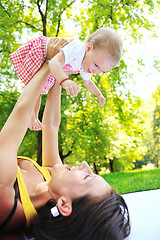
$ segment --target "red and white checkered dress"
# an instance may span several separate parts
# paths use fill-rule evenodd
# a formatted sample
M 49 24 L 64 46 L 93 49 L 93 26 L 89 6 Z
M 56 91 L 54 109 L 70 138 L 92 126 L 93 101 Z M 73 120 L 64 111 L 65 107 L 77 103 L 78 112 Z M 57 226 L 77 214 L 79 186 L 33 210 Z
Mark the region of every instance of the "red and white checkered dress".
M 11 61 L 12 59 L 13 64 L 18 76 L 22 81 L 25 85 L 27 85 L 36 73 L 38 71 L 39 71 L 43 64 L 46 58 L 47 52 L 47 42 L 48 38 L 44 36 L 40 36 L 42 37 L 35 38 L 28 42 L 24 44 L 17 50 L 11 54 L 10 55 Z M 66 62 L 63 68 L 64 71 L 69 72 L 75 74 L 80 73 L 83 79 L 88 80 L 91 78 L 90 74 L 83 72 L 81 65 L 85 52 L 85 45 L 78 40 L 75 40 L 63 48 L 63 51 L 65 55 Z M 51 73 L 45 84 L 42 90 L 41 94 L 47 94 L 49 89 L 53 86 L 54 86 L 56 80 L 55 79 Z
M 12 59 L 13 64 L 18 76 L 25 85 L 27 85 L 36 73 L 39 71 L 43 64 L 46 58 L 47 50 L 46 51 L 47 47 L 46 48 L 48 38 L 44 36 L 40 36 L 42 37 L 35 38 L 31 40 L 24 44 L 11 54 L 10 55 L 11 61 Z M 42 90 L 41 94 L 47 94 L 49 89 L 55 84 L 55 79 L 51 73 L 45 84 Z

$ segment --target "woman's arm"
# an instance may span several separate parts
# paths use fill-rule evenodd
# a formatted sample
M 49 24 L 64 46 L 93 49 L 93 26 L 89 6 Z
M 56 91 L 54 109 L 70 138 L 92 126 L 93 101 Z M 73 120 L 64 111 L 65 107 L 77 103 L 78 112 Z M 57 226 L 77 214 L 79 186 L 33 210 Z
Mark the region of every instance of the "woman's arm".
M 38 98 L 40 95 L 42 88 L 50 73 L 49 70 L 48 65 L 45 63 L 40 70 L 36 74 L 30 82 L 24 89 L 15 106 L 6 123 L 2 129 L 0 133 L 0 188 L 9 185 L 9 183 L 14 184 L 17 174 L 17 152 L 20 145 L 28 128 L 30 121 L 32 113 Z M 72 40 L 71 39 L 57 38 L 53 38 L 49 43 L 47 50 L 47 57 L 53 57 L 58 51 Z
M 59 155 L 58 146 L 58 132 L 60 124 L 61 118 L 61 88 L 58 82 L 57 81 L 50 91 L 46 104 L 44 111 L 42 122 L 44 126 L 43 128 L 42 135 L 42 165 L 46 167 L 53 167 L 53 165 L 57 163 L 61 164 L 62 163 Z
M 0 184 L 4 186 L 14 182 L 17 174 L 17 152 L 20 145 L 28 128 L 30 121 L 32 113 L 38 98 L 41 92 L 42 88 L 50 73 L 46 62 L 37 74 L 33 78 L 30 82 L 24 89 L 15 106 L 13 110 L 1 131 L 0 136 Z

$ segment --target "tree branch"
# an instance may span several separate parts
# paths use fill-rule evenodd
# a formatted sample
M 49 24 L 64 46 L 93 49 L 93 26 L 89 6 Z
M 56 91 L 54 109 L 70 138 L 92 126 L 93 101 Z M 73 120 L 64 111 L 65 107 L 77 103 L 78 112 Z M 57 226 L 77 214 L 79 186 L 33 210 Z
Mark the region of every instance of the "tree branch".
M 26 25 L 31 27 L 31 28 L 36 30 L 39 31 L 43 32 L 41 29 L 37 28 L 36 27 L 32 25 L 27 22 L 22 21 L 18 21 L 15 23 L 22 23 Z
M 66 7 L 61 10 L 58 18 L 58 24 L 56 36 L 57 38 L 60 28 L 61 20 L 61 16 L 65 10 L 71 6 L 76 0 L 73 0 L 71 3 L 66 5 Z
M 47 19 L 48 6 L 48 0 L 46 0 L 45 15 L 45 19 Z
M 37 2 L 38 10 L 40 14 L 42 19 L 43 29 L 43 35 L 46 36 L 47 34 L 46 28 L 47 20 L 46 21 L 47 17 L 47 11 L 48 7 L 47 9 L 48 4 L 48 0 L 46 0 L 46 7 L 45 14 L 42 12 L 41 7 L 42 3 L 40 6 L 40 0 L 37 0 Z
M 42 11 L 41 10 L 40 2 L 41 1 L 37 0 L 37 4 L 39 12 L 43 20 L 44 15 Z
M 6 14 L 10 17 L 12 16 L 6 11 L 6 10 L 0 2 L 0 5 Z

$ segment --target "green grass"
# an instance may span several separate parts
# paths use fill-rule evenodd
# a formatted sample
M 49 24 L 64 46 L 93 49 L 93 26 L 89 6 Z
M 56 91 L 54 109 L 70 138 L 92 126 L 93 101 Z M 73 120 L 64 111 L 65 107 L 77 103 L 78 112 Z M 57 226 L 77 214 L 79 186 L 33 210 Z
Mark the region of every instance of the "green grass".
M 160 188 L 160 168 L 157 168 L 157 169 L 142 171 L 143 170 L 134 171 L 123 173 L 112 173 L 104 175 L 101 176 L 110 184 L 113 189 L 115 189 L 122 194 L 125 193 L 141 191 L 148 190 L 156 189 Z

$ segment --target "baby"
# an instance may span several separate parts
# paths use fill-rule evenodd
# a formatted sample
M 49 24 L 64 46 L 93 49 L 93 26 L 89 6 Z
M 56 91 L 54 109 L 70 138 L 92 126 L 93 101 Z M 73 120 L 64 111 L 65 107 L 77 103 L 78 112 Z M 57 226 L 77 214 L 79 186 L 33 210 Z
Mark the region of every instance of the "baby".
M 49 61 L 46 57 L 48 54 L 48 49 L 49 45 L 53 38 L 41 37 L 32 40 L 21 46 L 17 51 L 13 52 L 10 56 L 13 63 L 16 71 L 20 79 L 27 85 L 30 80 L 32 79 L 35 74 L 41 67 L 45 61 L 49 64 L 49 67 L 51 74 L 47 80 L 42 90 L 41 94 L 46 94 L 51 87 L 55 84 L 55 81 L 58 81 L 61 86 L 66 90 L 67 94 L 70 94 L 74 97 L 78 95 L 79 89 L 78 85 L 73 81 L 69 79 L 68 74 L 75 74 L 80 73 L 83 80 L 84 86 L 90 91 L 97 97 L 99 101 L 99 105 L 102 106 L 105 104 L 105 99 L 100 90 L 99 90 L 91 79 L 91 74 L 99 74 L 110 70 L 114 68 L 120 60 L 122 52 L 122 41 L 118 34 L 112 29 L 108 27 L 102 27 L 89 36 L 84 43 L 77 39 L 72 41 L 61 49 L 59 53 Z M 40 104 L 40 99 L 39 97 L 29 128 L 32 130 L 41 130 L 43 127 L 41 123 L 38 119 L 38 115 Z

